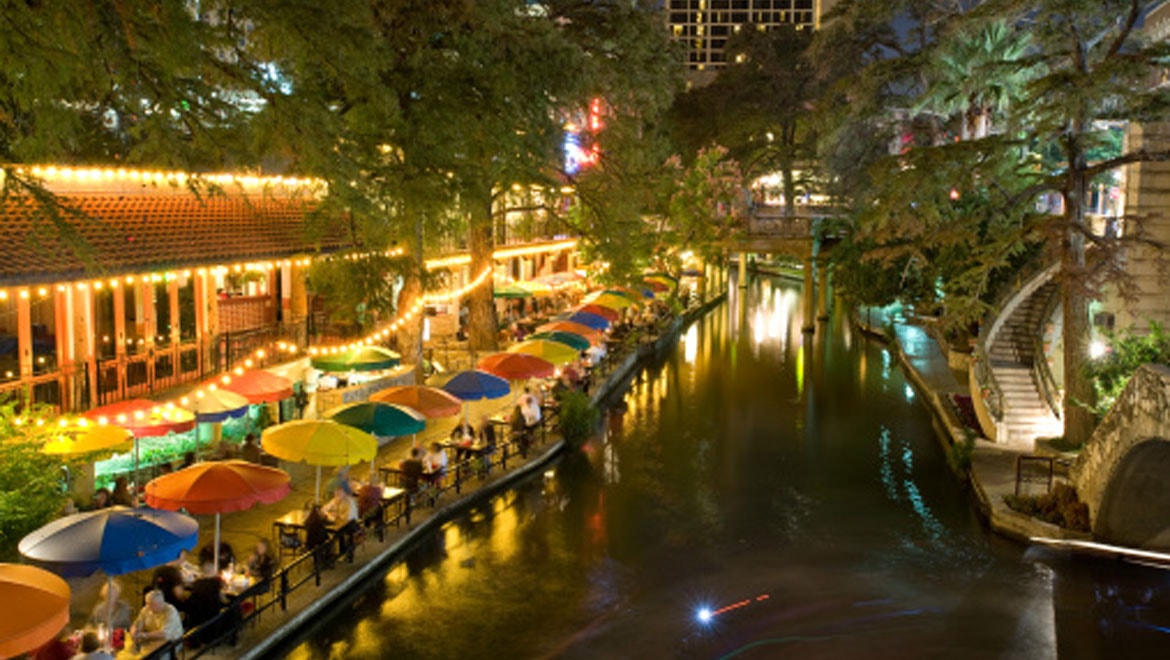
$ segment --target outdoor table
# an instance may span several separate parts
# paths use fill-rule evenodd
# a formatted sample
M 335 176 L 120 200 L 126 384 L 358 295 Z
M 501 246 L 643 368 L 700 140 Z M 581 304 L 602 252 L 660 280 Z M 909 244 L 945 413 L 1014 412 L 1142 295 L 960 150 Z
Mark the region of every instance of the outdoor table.
M 295 509 L 273 521 L 273 531 L 279 555 L 287 553 L 296 554 L 305 544 L 305 520 L 309 513 L 303 509 Z
M 387 524 L 387 512 L 392 505 L 397 505 L 397 513 L 401 514 L 405 501 L 406 489 L 395 487 L 382 487 L 381 510 L 381 523 L 383 527 Z M 395 516 L 395 524 L 397 527 L 399 517 Z

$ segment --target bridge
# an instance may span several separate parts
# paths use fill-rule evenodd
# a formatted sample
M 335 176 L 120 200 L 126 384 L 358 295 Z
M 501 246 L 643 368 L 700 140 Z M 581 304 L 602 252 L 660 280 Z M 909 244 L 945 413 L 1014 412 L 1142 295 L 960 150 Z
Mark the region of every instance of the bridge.
M 839 213 L 836 207 L 800 205 L 789 210 L 781 206 L 757 206 L 752 209 L 745 230 L 724 243 L 726 247 L 739 255 L 738 283 L 740 287 L 747 287 L 747 256 L 751 254 L 782 254 L 800 259 L 803 265 L 805 293 L 803 332 L 815 332 L 815 320 L 828 320 L 827 293 L 828 268 L 824 258 L 831 243 L 820 229 L 822 221 Z
M 1106 542 L 1148 550 L 1170 550 L 1170 486 L 1165 478 L 1170 471 L 1170 368 L 1159 365 L 1143 365 L 1135 374 L 1081 452 L 1073 468 L 1072 477 L 1080 499 L 1089 506 L 1094 536 Z

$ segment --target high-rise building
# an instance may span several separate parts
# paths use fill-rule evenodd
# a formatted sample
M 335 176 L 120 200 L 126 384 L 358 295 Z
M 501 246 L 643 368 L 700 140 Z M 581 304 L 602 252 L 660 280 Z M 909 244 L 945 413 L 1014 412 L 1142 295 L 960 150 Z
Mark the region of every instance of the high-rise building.
M 728 38 L 743 29 L 766 29 L 781 25 L 794 25 L 799 29 L 815 29 L 820 27 L 821 18 L 837 0 L 665 0 L 667 19 L 672 36 L 686 46 L 688 69 L 696 82 L 711 76 L 726 65 L 725 45 Z

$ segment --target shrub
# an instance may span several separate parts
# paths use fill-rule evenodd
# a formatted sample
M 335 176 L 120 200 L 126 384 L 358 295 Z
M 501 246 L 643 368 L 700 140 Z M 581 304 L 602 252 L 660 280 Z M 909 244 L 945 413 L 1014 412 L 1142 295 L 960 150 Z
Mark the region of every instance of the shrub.
M 1080 501 L 1074 488 L 1068 484 L 1058 482 L 1049 493 L 1037 496 L 1005 496 L 1004 501 L 1011 509 L 1021 513 L 1070 530 L 1088 532 L 1090 524 L 1088 506 Z
M 594 433 L 599 417 L 599 411 L 592 404 L 588 396 L 581 392 L 567 392 L 561 399 L 559 410 L 558 428 L 565 441 L 572 446 L 579 446 Z

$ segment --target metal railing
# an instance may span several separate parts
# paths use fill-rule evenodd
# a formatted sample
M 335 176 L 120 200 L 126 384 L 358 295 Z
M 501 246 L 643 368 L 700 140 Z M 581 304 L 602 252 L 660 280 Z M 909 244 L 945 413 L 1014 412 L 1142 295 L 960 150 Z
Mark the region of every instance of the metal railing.
M 1058 420 L 1062 418 L 1062 398 L 1059 387 L 1049 367 L 1041 336 L 1035 336 L 1034 341 L 1032 368 L 1032 375 L 1040 391 L 1052 412 Z M 1053 295 L 1046 304 L 1041 315 L 1041 320 L 1050 318 L 1060 297 Z
M 986 352 L 984 345 L 980 342 L 975 346 L 975 358 L 974 362 L 975 378 L 981 390 L 982 397 L 993 420 L 997 425 L 1003 420 L 1004 402 L 1004 395 L 991 367 L 990 359 Z

